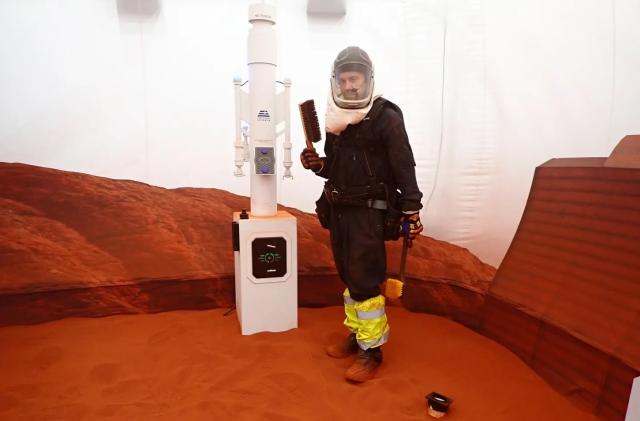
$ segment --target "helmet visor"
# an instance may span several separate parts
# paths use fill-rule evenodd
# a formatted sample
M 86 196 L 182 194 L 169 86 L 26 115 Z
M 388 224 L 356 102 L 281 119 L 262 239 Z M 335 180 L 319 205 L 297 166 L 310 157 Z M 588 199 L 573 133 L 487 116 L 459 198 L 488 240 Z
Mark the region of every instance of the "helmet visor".
M 334 101 L 338 107 L 354 109 L 366 107 L 370 103 L 373 91 L 373 78 L 371 69 L 367 66 L 359 63 L 345 63 L 334 69 L 331 81 L 332 93 Z

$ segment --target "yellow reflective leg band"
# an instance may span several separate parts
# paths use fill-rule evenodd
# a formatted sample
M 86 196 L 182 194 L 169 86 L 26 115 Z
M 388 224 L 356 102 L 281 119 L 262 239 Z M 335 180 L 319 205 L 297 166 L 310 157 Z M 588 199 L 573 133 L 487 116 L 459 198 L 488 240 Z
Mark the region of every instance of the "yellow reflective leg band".
M 389 334 L 389 328 L 385 311 L 385 296 L 379 295 L 365 301 L 359 302 L 355 302 L 354 306 L 359 322 L 356 338 L 359 345 L 364 350 L 381 346 L 388 340 Z
M 357 314 L 354 306 L 355 302 L 350 296 L 348 289 L 345 289 L 343 294 L 344 298 L 344 306 L 346 317 L 344 321 L 344 324 L 351 332 L 356 333 L 358 330 L 360 322 L 357 316 Z

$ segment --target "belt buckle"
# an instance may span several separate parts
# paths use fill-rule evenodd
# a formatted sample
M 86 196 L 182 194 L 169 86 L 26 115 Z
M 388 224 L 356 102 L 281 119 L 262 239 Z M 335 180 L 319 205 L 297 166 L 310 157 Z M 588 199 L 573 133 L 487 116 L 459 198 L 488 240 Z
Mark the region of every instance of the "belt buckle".
M 338 201 L 340 196 L 340 192 L 338 191 L 334 188 L 330 193 L 331 198 L 333 202 L 337 202 Z

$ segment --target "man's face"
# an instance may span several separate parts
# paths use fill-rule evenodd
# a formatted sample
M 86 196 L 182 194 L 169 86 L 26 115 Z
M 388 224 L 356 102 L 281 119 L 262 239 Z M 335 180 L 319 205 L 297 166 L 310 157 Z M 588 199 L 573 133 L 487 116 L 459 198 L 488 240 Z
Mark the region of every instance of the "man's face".
M 344 71 L 339 74 L 338 79 L 339 86 L 345 100 L 358 100 L 364 98 L 364 93 L 365 77 L 362 73 L 355 71 Z

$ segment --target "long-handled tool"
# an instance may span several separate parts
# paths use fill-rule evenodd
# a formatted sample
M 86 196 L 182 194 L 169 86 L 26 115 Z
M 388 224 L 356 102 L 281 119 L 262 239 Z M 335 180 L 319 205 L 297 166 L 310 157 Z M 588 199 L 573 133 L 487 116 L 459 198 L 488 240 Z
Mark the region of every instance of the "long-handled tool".
M 403 242 L 400 267 L 399 279 L 387 278 L 383 288 L 384 290 L 384 294 L 388 299 L 395 300 L 399 299 L 403 293 L 403 288 L 405 281 L 404 277 L 408 248 L 412 247 L 412 241 L 409 235 L 409 221 L 405 221 L 402 225 Z

